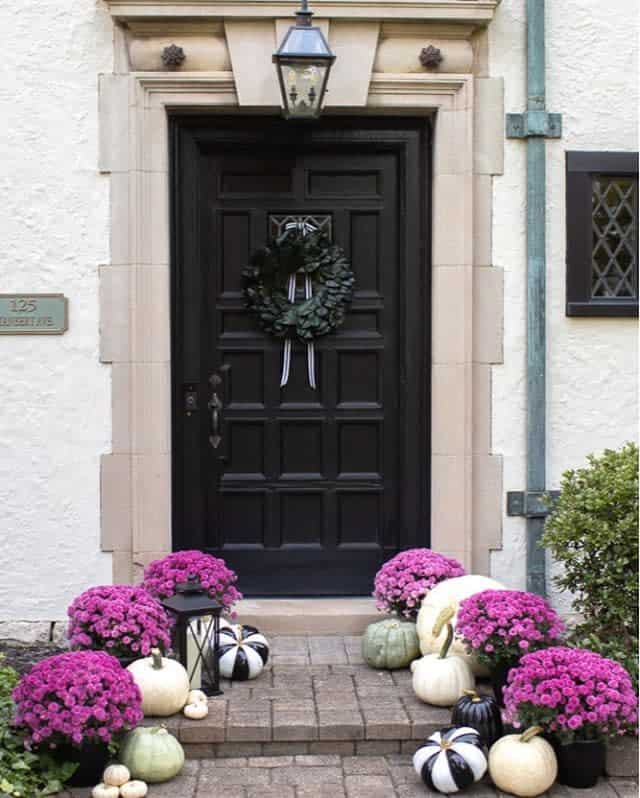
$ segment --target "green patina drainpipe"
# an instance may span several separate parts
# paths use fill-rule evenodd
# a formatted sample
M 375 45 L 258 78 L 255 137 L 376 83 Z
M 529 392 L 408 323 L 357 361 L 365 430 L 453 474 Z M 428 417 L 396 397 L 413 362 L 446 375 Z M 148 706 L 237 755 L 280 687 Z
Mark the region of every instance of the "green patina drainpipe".
M 507 114 L 506 129 L 508 138 L 520 138 L 526 140 L 527 150 L 527 478 L 526 491 L 509 497 L 508 512 L 525 516 L 527 520 L 527 589 L 541 595 L 546 593 L 545 564 L 545 552 L 538 543 L 544 527 L 545 509 L 541 500 L 546 488 L 545 464 L 546 456 L 546 351 L 545 318 L 546 290 L 545 286 L 546 258 L 546 138 L 559 138 L 561 134 L 561 115 L 547 113 L 545 97 L 545 0 L 527 0 L 527 111 L 523 114 Z

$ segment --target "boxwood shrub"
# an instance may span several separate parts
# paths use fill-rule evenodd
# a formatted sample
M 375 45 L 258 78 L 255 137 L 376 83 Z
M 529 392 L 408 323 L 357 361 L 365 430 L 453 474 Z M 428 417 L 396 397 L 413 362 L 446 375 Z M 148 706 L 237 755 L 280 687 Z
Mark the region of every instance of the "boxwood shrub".
M 547 521 L 542 543 L 563 566 L 563 573 L 556 579 L 558 586 L 574 593 L 573 607 L 582 618 L 572 632 L 571 643 L 590 649 L 624 664 L 638 687 L 638 446 L 629 442 L 619 450 L 605 450 L 600 456 L 590 455 L 586 467 L 565 472 L 562 479 L 560 497 Z

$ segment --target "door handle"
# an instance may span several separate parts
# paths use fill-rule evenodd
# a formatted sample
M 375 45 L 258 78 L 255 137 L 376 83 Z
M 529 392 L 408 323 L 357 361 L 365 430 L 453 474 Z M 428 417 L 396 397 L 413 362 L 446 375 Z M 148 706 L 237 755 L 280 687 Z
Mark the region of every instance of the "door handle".
M 211 412 L 211 433 L 209 437 L 209 442 L 214 449 L 218 448 L 222 439 L 220 434 L 221 426 L 221 412 L 223 405 L 217 393 L 214 391 L 211 398 L 208 403 L 208 407 Z
M 213 389 L 212 394 L 207 406 L 211 414 L 211 431 L 209 437 L 209 441 L 213 449 L 218 449 L 222 440 L 222 415 L 223 403 L 218 394 L 217 389 L 222 383 L 224 377 L 230 368 L 230 364 L 224 364 L 210 376 L 209 382 Z

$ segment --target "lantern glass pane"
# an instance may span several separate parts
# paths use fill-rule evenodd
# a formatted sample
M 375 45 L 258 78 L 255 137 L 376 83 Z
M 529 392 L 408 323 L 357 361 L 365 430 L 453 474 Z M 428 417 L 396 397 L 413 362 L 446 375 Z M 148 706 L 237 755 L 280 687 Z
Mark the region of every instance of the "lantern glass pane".
M 282 75 L 288 111 L 291 116 L 302 118 L 307 117 L 313 117 L 319 115 L 323 86 L 328 66 L 299 62 L 282 64 Z
M 318 55 L 331 57 L 331 53 L 323 36 L 318 28 L 310 27 L 292 27 L 280 51 L 280 55 L 298 55 L 303 54 L 307 56 L 313 56 Z

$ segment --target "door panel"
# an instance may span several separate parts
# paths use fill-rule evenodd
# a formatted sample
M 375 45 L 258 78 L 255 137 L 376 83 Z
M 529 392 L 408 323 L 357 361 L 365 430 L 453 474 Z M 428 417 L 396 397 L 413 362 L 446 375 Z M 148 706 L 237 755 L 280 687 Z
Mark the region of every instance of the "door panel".
M 324 120 L 319 125 L 301 126 L 278 120 L 177 117 L 172 120 L 173 173 L 172 334 L 173 410 L 173 526 L 175 548 L 197 547 L 223 557 L 239 573 L 241 589 L 248 595 L 356 595 L 369 593 L 378 564 L 403 547 L 428 544 L 429 378 L 429 270 L 426 235 L 429 131 L 424 121 Z M 279 388 L 283 343 L 263 334 L 243 305 L 241 273 L 253 251 L 281 232 L 288 221 L 302 218 L 323 230 L 347 252 L 356 278 L 354 297 L 343 327 L 316 343 L 317 391 L 308 386 L 305 346 L 294 343 L 289 384 Z M 211 447 L 212 421 L 207 405 L 214 389 L 222 405 L 219 448 Z M 197 395 L 197 409 L 185 405 L 186 394 Z M 215 386 L 209 381 L 214 372 L 221 378 Z

